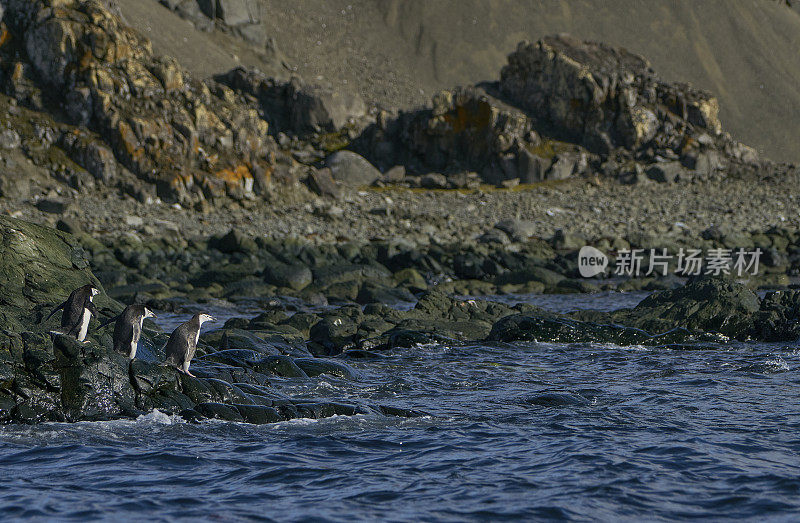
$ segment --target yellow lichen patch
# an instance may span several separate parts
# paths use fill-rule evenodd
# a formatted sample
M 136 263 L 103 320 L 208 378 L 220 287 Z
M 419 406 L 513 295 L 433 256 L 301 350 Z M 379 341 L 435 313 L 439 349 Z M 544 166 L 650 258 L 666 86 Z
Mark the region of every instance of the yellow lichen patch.
M 552 159 L 559 153 L 566 152 L 571 148 L 569 144 L 555 140 L 547 139 L 543 139 L 539 144 L 526 146 L 527 150 L 531 153 L 542 158 L 548 159 Z
M 143 149 L 139 145 L 139 144 L 135 134 L 130 126 L 127 122 L 120 121 L 117 129 L 120 141 L 129 157 L 133 160 L 136 160 L 141 157 L 144 153 Z
M 14 62 L 13 69 L 11 77 L 13 83 L 17 83 L 21 81 L 23 74 L 24 67 L 22 62 Z
M 332 153 L 346 147 L 351 143 L 346 130 L 341 131 L 322 134 L 319 137 L 319 145 L 325 152 Z
M 5 26 L 4 23 L 1 29 L 0 27 L 0 47 L 2 47 L 8 43 L 11 40 L 12 36 L 11 34 Z
M 92 50 L 87 49 L 82 56 L 79 61 L 79 70 L 84 71 L 89 68 L 93 58 Z
M 170 187 L 175 190 L 182 188 L 188 188 L 192 186 L 194 182 L 193 176 L 183 173 L 175 172 L 169 182 Z

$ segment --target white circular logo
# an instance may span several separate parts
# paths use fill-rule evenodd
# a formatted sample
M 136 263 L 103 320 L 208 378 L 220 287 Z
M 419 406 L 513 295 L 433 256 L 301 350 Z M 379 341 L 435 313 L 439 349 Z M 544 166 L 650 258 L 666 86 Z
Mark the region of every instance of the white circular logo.
M 608 265 L 608 258 L 602 251 L 590 246 L 585 246 L 580 249 L 578 256 L 578 265 L 581 276 L 585 278 L 590 278 L 599 274 L 603 273 Z

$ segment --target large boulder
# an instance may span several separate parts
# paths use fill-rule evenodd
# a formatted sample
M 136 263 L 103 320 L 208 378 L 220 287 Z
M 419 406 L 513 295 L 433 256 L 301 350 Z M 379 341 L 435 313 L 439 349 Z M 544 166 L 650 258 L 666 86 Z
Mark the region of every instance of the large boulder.
M 199 0 L 198 3 L 203 13 L 210 18 L 215 16 L 228 26 L 235 26 L 252 22 L 251 13 L 256 13 L 258 6 L 251 0 Z
M 501 72 L 500 89 L 513 103 L 535 115 L 557 132 L 600 153 L 606 153 L 618 146 L 633 149 L 654 140 L 664 145 L 671 145 L 672 140 L 700 133 L 721 134 L 718 100 L 706 92 L 683 84 L 662 82 L 655 74 L 646 59 L 623 49 L 599 43 L 578 40 L 565 35 L 545 37 L 535 43 L 521 42 Z
M 634 309 L 623 309 L 610 314 L 607 319 L 613 322 L 641 329 L 651 333 L 660 333 L 679 327 L 698 333 L 719 333 L 732 338 L 746 338 L 752 334 L 756 319 L 756 314 L 761 306 L 759 298 L 753 292 L 743 285 L 727 279 L 714 277 L 702 277 L 676 289 L 657 292 L 644 299 Z M 575 317 L 587 318 L 579 313 Z
M 338 151 L 326 159 L 326 165 L 330 169 L 333 179 L 344 186 L 353 188 L 372 184 L 381 177 L 381 174 L 371 163 L 361 156 L 351 151 Z
M 549 169 L 556 155 L 563 155 L 567 158 L 585 151 L 578 146 L 539 136 L 534 130 L 534 120 L 524 112 L 503 102 L 485 89 L 476 86 L 438 92 L 432 99 L 432 108 L 401 113 L 393 118 L 385 114 L 358 139 L 356 149 L 375 160 L 380 168 L 386 168 L 399 164 L 420 173 L 433 171 L 451 176 L 466 172 L 477 172 L 484 181 L 495 184 L 508 180 L 518 179 L 524 183 L 534 183 L 546 179 L 563 178 L 576 172 L 573 161 L 567 168 Z
M 311 86 L 301 86 L 294 94 L 290 115 L 291 123 L 291 129 L 298 133 L 309 132 L 332 132 L 343 128 L 349 123 L 363 117 L 366 113 L 366 106 L 361 98 L 357 93 L 313 85 Z
M 367 115 L 367 107 L 363 100 L 357 93 L 338 89 L 324 85 L 307 84 L 297 77 L 284 81 L 266 75 L 260 72 L 238 67 L 215 78 L 235 91 L 244 93 L 257 98 L 273 129 L 302 136 L 312 133 L 327 133 L 339 131 L 351 124 L 358 124 Z

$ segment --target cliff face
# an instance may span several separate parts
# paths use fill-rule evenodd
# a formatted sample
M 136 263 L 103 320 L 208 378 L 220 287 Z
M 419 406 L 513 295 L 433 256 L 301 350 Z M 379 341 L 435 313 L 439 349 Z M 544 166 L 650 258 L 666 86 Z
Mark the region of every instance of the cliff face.
M 114 12 L 98 1 L 11 1 L 7 2 L 4 21 L 11 33 L 10 41 L 2 48 L 6 91 L 31 108 L 52 115 L 55 120 L 66 120 L 68 126 L 54 124 L 53 138 L 78 164 L 104 183 L 113 186 L 135 185 L 138 191 L 148 192 L 156 188 L 161 196 L 174 200 L 189 201 L 230 195 L 239 198 L 254 191 L 256 179 L 266 180 L 272 169 L 274 144 L 267 134 L 267 124 L 254 109 L 238 103 L 229 91 L 212 93 L 206 85 L 196 80 L 173 59 L 154 56 L 149 41 L 124 24 Z

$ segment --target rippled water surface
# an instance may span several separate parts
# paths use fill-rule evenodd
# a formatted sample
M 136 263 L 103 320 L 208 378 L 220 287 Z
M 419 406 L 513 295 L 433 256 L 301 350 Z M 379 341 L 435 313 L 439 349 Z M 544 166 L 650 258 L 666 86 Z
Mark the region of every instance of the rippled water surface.
M 429 417 L 406 419 L 368 415 L 287 422 L 262 426 L 220 422 L 189 424 L 157 412 L 133 421 L 0 427 L 0 512 L 6 517 L 30 516 L 40 519 L 143 519 L 204 518 L 226 521 L 252 519 L 277 520 L 319 519 L 462 520 L 515 518 L 538 519 L 683 519 L 701 517 L 793 520 L 800 511 L 800 378 L 800 352 L 791 344 L 729 344 L 714 350 L 683 351 L 602 345 L 522 343 L 458 347 L 433 345 L 395 351 L 376 361 L 351 362 L 363 375 L 358 383 L 329 378 L 275 380 L 275 387 L 292 396 L 401 406 L 425 410 Z

